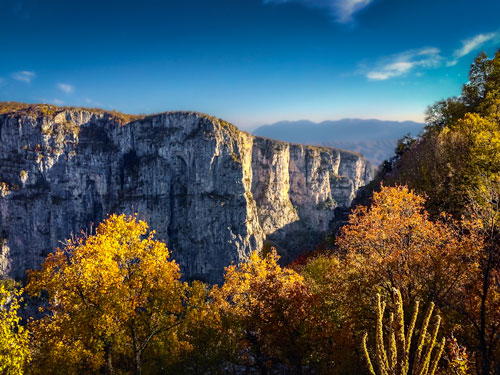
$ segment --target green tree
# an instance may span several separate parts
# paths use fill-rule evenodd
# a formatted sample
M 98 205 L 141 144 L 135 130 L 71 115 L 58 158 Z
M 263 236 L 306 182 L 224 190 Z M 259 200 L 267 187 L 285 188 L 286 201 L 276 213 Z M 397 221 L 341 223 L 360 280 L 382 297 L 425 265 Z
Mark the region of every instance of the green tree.
M 398 154 L 393 171 L 384 178 L 384 183 L 406 185 L 427 197 L 427 208 L 436 218 L 442 210 L 452 214 L 457 218 L 466 213 L 468 191 L 479 188 L 483 177 L 491 178 L 500 176 L 500 150 L 500 52 L 497 52 L 493 59 L 489 59 L 483 52 L 476 58 L 470 69 L 469 82 L 464 85 L 460 96 L 440 101 L 428 108 L 426 119 L 428 125 L 425 133 L 410 146 Z
M 428 107 L 426 114 L 427 130 L 439 130 L 450 124 L 451 124 L 462 118 L 467 113 L 476 113 L 484 115 L 484 111 L 488 104 L 499 98 L 500 88 L 500 51 L 498 51 L 492 59 L 489 59 L 485 53 L 481 52 L 475 59 L 470 69 L 468 82 L 463 85 L 462 92 L 459 97 L 453 97 L 439 101 L 433 105 Z

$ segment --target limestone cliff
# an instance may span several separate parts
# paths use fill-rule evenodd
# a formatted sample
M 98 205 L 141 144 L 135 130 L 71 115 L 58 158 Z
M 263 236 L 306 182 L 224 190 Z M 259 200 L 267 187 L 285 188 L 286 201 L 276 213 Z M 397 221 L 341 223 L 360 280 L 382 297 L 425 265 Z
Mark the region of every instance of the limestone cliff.
M 45 256 L 59 246 L 61 241 L 102 220 L 109 213 L 136 213 L 156 230 L 160 239 L 165 240 L 186 277 L 217 281 L 221 279 L 225 265 L 245 259 L 250 251 L 261 248 L 266 239 L 276 244 L 288 259 L 314 245 L 328 229 L 335 217 L 334 207 L 348 207 L 358 188 L 370 180 L 370 169 L 362 156 L 333 149 L 296 145 L 252 136 L 221 120 L 197 113 L 176 112 L 153 115 L 121 125 L 112 114 L 101 111 L 57 107 L 48 112 L 13 111 L 0 115 L 0 275 L 22 278 L 27 269 L 39 267 Z

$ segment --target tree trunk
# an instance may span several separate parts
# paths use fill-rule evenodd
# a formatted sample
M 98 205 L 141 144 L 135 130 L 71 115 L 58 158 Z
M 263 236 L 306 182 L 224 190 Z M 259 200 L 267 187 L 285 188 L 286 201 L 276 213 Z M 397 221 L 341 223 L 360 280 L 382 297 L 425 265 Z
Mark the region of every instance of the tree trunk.
M 141 375 L 142 371 L 142 356 L 140 351 L 136 351 L 135 356 L 135 375 Z
M 111 345 L 106 345 L 104 349 L 105 351 L 105 369 L 104 374 L 109 375 L 115 375 L 112 358 L 112 352 Z
M 137 337 L 134 324 L 133 325 L 133 321 L 130 325 L 132 340 L 132 345 L 134 357 L 135 366 L 134 373 L 136 375 L 141 375 L 142 371 L 142 350 L 138 340 Z
M 487 319 L 486 312 L 486 305 L 488 297 L 488 293 L 490 288 L 490 283 L 492 260 L 492 249 L 488 248 L 488 254 L 485 267 L 483 271 L 483 289 L 481 298 L 480 319 L 480 335 L 479 340 L 480 342 L 481 360 L 482 375 L 490 375 L 490 366 L 491 368 L 490 357 L 487 343 L 486 332 Z

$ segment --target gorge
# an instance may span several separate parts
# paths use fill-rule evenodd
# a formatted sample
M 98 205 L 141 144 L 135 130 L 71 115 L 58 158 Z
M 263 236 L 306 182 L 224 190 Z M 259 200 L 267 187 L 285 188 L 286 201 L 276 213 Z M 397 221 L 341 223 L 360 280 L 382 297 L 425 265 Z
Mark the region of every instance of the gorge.
M 171 112 L 148 116 L 124 118 L 103 110 L 35 105 L 0 110 L 0 277 L 24 278 L 26 269 L 39 268 L 44 258 L 70 236 L 92 230 L 91 223 L 98 223 L 111 213 L 135 213 L 157 232 L 157 238 L 165 241 L 186 278 L 217 282 L 221 280 L 225 266 L 245 259 L 251 251 L 261 249 L 265 242 L 275 245 L 286 262 L 318 243 L 336 220 L 336 207 L 348 208 L 358 189 L 371 180 L 372 167 L 361 155 L 331 148 L 299 145 L 253 136 L 222 120 L 203 114 L 191 112 Z

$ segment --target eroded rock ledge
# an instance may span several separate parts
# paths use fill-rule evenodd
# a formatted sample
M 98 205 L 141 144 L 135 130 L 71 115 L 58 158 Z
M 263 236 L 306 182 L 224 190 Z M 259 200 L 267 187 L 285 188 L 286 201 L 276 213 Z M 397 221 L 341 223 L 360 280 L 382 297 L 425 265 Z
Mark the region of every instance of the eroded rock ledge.
M 335 219 L 334 208 L 349 206 L 357 190 L 371 179 L 371 168 L 360 155 L 333 149 L 298 145 L 252 136 L 221 120 L 197 113 L 177 112 L 154 115 L 122 125 L 107 113 L 82 109 L 61 109 L 50 115 L 16 112 L 0 115 L 0 276 L 23 278 L 27 269 L 39 267 L 45 256 L 73 233 L 77 234 L 102 220 L 109 213 L 138 213 L 138 217 L 147 221 L 160 239 L 165 240 L 186 277 L 216 282 L 220 280 L 225 266 L 244 259 L 253 250 L 261 248 L 266 239 L 274 242 L 287 258 L 291 258 L 315 245 Z

